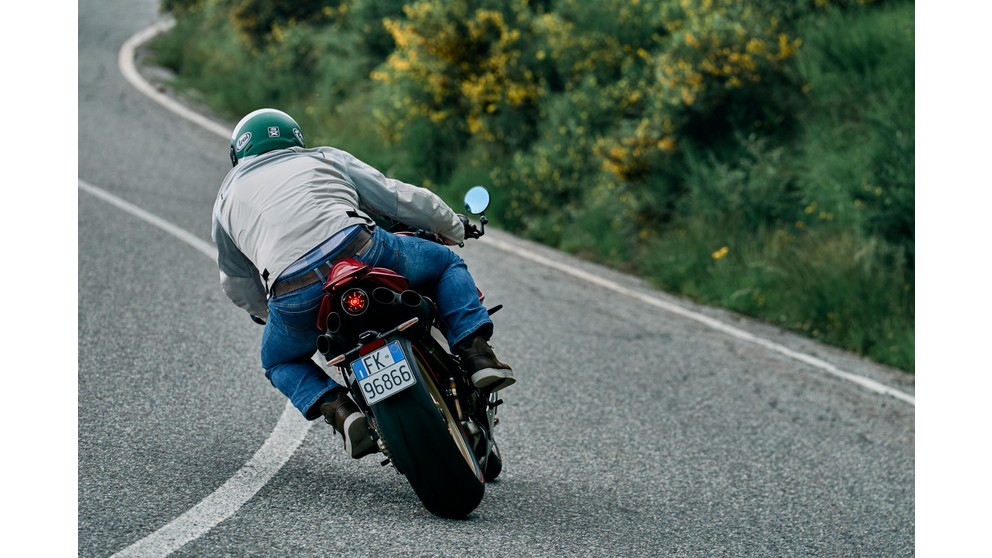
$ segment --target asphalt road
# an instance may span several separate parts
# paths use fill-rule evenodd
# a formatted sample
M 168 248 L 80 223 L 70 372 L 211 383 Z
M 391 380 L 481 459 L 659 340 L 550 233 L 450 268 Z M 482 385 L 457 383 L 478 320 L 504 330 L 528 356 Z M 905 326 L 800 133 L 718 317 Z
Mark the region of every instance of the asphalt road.
M 498 230 L 460 250 L 491 303 L 505 306 L 495 317 L 497 354 L 514 366 L 519 382 L 505 393 L 498 432 L 506 467 L 467 521 L 440 520 L 424 510 L 402 477 L 373 459 L 347 459 L 328 427 L 287 413 L 284 399 L 265 380 L 256 355 L 261 331 L 219 289 L 215 262 L 199 246 L 209 246 L 210 211 L 216 190 L 229 167 L 226 140 L 162 107 L 123 78 L 117 57 L 125 40 L 158 20 L 156 1 L 83 1 L 79 2 L 78 399 L 78 555 L 94 558 L 144 548 L 150 555 L 199 556 L 539 556 L 913 556 L 915 536 L 915 399 L 912 377 L 715 309 L 701 308 L 646 287 L 638 281 L 513 238 Z M 267 466 L 269 475 L 240 497 L 225 489 Z M 286 456 L 256 467 L 252 457 L 281 442 Z M 903 398 L 871 388 L 875 384 L 892 388 Z M 850 378 L 870 379 L 868 387 Z

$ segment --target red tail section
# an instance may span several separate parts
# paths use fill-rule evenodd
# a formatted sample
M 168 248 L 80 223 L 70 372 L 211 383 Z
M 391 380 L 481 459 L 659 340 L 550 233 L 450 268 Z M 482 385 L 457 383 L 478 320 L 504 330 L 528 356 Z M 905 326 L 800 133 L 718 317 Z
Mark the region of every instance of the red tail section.
M 378 286 L 383 286 L 398 292 L 403 292 L 409 288 L 407 279 L 401 275 L 389 269 L 380 267 L 371 267 L 353 258 L 345 258 L 335 263 L 330 272 L 328 277 L 323 286 L 323 290 L 326 294 L 331 295 L 355 281 L 366 280 L 371 282 Z M 317 320 L 317 328 L 321 330 L 325 327 L 327 316 L 331 309 L 330 307 L 336 297 L 332 296 L 325 296 L 321 304 Z

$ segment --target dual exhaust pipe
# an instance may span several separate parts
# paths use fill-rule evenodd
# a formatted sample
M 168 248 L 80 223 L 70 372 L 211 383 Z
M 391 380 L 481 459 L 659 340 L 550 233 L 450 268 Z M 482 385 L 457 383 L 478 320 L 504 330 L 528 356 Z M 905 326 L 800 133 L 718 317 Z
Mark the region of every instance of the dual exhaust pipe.
M 400 304 L 414 308 L 420 308 L 424 298 L 414 290 L 405 290 L 399 293 L 384 287 L 378 287 L 372 291 L 372 296 L 373 300 L 381 304 L 390 305 Z
M 431 323 L 426 319 L 431 313 L 430 304 L 417 292 L 409 289 L 398 293 L 391 289 L 384 287 L 376 287 L 371 294 L 372 301 L 387 306 L 399 306 L 412 310 L 414 315 L 421 318 L 421 323 Z M 337 352 L 334 346 L 341 343 L 337 335 L 342 326 L 342 317 L 337 311 L 328 312 L 325 325 L 326 333 L 317 338 L 317 350 L 326 356 L 332 352 Z

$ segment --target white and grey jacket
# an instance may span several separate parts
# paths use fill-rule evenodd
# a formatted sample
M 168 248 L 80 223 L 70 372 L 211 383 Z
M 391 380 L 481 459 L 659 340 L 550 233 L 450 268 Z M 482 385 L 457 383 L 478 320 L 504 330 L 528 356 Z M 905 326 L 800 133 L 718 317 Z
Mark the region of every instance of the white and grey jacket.
M 289 265 L 339 231 L 356 224 L 373 224 L 369 214 L 381 215 L 417 228 L 433 231 L 453 243 L 464 241 L 464 227 L 454 211 L 430 190 L 390 178 L 345 151 L 329 147 L 305 148 L 292 147 L 242 159 L 225 177 L 214 204 L 212 238 L 217 248 L 221 287 L 236 305 L 261 318 L 267 317 L 267 289 Z

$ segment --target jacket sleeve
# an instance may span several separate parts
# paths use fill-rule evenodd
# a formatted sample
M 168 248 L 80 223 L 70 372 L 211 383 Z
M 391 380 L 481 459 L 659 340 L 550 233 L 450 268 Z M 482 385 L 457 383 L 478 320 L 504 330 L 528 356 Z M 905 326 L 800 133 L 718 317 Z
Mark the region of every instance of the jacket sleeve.
M 379 171 L 349 154 L 342 152 L 346 162 L 346 168 L 358 192 L 361 209 L 389 217 L 405 224 L 434 232 L 455 244 L 464 241 L 464 226 L 455 213 L 441 198 L 426 188 L 419 187 L 391 178 L 387 178 Z
M 257 268 L 237 247 L 229 235 L 215 218 L 213 222 L 212 236 L 218 252 L 218 262 L 221 287 L 230 300 L 237 306 L 262 319 L 267 319 L 268 313 L 266 291 L 261 282 Z

